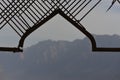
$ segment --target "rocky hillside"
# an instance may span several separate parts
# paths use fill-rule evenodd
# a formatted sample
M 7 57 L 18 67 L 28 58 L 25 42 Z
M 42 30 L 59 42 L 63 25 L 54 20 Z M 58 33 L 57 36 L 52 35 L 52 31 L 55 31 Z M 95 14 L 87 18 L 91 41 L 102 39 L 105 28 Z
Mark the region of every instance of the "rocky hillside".
M 79 39 L 72 42 L 66 41 L 54 41 L 50 40 L 42 41 L 26 49 L 25 49 L 23 53 L 14 54 L 6 53 L 1 52 L 0 57 L 0 80 L 120 80 L 120 52 L 115 53 L 103 52 L 92 52 L 91 49 L 91 44 L 87 38 L 86 38 L 79 40 Z M 95 36 L 98 46 L 114 46 L 112 47 L 118 46 L 116 47 L 120 46 L 120 36 L 115 35 L 111 36 L 107 36 L 106 35 L 102 36 Z

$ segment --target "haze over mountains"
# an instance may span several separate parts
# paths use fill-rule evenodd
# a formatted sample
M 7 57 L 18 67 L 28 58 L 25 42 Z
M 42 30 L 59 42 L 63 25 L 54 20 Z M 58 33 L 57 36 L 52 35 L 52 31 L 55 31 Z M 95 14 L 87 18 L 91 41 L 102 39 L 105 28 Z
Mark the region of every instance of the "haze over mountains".
M 73 41 L 74 42 L 64 41 L 54 41 L 50 40 L 42 41 L 24 50 L 24 53 L 14 54 L 0 52 L 0 80 L 120 80 L 120 52 L 115 53 L 111 52 L 92 52 L 91 49 L 91 45 L 90 41 L 86 38 L 82 39 L 78 39 Z M 96 34 L 95 38 L 98 46 L 108 47 L 109 46 L 116 47 L 120 47 L 120 36 L 116 35 L 110 36 L 106 35 L 98 36 Z

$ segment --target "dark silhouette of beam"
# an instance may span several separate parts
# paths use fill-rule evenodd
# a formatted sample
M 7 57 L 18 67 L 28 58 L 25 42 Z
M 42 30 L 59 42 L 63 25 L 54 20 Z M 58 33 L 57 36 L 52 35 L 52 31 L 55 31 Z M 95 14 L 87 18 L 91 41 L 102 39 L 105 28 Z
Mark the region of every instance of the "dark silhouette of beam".
M 117 1 L 120 5 L 120 0 L 113 0 L 111 4 L 107 10 L 108 12 L 110 10 L 115 3 Z
M 23 50 L 19 48 L 15 47 L 0 47 L 0 51 L 4 51 L 13 52 L 22 52 Z

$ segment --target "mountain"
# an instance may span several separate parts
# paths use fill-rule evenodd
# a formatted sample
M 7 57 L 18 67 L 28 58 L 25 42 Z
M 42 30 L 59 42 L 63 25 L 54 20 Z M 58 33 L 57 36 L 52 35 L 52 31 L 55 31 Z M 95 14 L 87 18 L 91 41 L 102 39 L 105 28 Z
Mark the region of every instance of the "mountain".
M 0 55 L 0 80 L 120 80 L 120 52 L 114 53 L 116 52 L 92 52 L 91 49 L 91 44 L 87 37 L 83 39 L 78 39 L 71 42 L 67 41 L 54 41 L 50 40 L 42 41 L 32 46 L 25 49 L 23 53 L 14 54 L 12 53 L 5 53 L 1 52 Z M 108 36 L 110 35 L 100 35 L 102 36 L 95 35 L 95 38 L 97 42 L 97 45 L 100 46 L 119 47 L 120 45 L 120 36 L 116 35 Z

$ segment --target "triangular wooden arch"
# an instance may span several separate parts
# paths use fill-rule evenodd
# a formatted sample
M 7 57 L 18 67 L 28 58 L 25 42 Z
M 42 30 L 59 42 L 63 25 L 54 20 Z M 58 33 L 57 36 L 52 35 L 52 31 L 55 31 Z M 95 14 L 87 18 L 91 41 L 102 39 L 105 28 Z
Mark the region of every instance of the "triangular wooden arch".
M 56 10 L 43 20 L 39 23 L 36 25 L 35 25 L 32 27 L 27 31 L 26 32 L 22 37 L 19 43 L 19 46 L 17 47 L 23 47 L 24 41 L 29 34 L 30 36 L 30 34 L 41 26 L 45 23 L 56 15 L 59 14 L 63 17 L 73 25 L 84 34 L 89 38 L 92 44 L 93 49 L 96 45 L 95 39 L 93 37 L 81 24 L 76 23 L 76 21 L 74 21 L 65 14 L 64 13 L 62 10 L 58 9 L 56 9 Z

